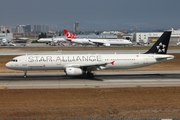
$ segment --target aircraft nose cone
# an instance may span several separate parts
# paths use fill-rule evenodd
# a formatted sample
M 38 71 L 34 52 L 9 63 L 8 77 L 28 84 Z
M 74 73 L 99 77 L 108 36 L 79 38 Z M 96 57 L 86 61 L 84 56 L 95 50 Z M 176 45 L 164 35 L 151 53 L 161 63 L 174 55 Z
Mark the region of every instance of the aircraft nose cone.
M 8 62 L 7 64 L 6 62 L 6 66 L 5 64 L 6 68 L 11 68 L 11 64 Z

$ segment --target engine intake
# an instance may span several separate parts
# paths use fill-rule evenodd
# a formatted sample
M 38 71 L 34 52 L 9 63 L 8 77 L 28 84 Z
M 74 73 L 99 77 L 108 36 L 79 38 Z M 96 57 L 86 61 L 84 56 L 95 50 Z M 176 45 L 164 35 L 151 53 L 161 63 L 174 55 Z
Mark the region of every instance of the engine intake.
M 71 76 L 75 76 L 82 75 L 83 74 L 83 70 L 81 68 L 77 68 L 69 67 L 65 69 L 66 75 Z

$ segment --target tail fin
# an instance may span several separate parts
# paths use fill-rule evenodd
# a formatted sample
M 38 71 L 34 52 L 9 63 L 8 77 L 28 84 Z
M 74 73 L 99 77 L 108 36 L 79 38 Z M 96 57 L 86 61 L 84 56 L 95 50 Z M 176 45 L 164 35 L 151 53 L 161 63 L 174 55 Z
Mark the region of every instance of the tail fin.
M 171 31 L 165 31 L 157 41 L 145 54 L 166 54 L 168 47 L 171 34 Z
M 64 29 L 64 34 L 65 34 L 67 38 L 75 38 L 74 34 L 70 33 L 67 29 Z

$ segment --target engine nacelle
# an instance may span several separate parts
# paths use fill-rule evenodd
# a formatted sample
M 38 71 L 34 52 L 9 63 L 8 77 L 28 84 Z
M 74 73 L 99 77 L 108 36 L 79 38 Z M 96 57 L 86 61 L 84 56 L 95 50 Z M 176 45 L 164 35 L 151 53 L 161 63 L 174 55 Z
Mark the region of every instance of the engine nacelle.
M 69 67 L 65 69 L 66 74 L 69 76 L 75 76 L 82 75 L 83 74 L 83 70 L 81 68 L 77 68 Z
M 8 42 L 7 41 L 7 39 L 3 38 L 2 41 L 4 43 Z
M 110 44 L 108 43 L 104 43 L 103 46 L 110 46 Z

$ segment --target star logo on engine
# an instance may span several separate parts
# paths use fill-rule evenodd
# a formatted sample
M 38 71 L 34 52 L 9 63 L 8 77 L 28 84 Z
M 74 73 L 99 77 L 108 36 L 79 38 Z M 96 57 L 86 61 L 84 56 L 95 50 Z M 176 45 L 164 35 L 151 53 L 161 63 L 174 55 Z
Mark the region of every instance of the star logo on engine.
M 158 46 L 156 46 L 158 51 L 158 53 L 165 52 L 166 45 L 162 44 L 162 41 L 161 44 L 160 42 Z

